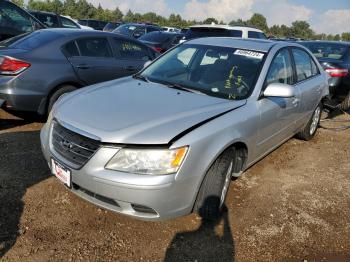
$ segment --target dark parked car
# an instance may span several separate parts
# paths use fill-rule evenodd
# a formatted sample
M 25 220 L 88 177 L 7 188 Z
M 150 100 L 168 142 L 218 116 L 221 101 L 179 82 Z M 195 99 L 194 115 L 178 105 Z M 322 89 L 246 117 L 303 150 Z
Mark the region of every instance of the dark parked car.
M 111 32 L 113 31 L 122 24 L 124 23 L 122 22 L 110 22 L 108 23 L 107 23 L 105 27 L 104 26 L 103 31 L 107 32 Z
M 145 34 L 156 31 L 163 31 L 163 29 L 162 28 L 158 26 L 153 24 L 133 23 L 129 23 L 121 25 L 118 28 L 113 31 L 113 33 L 115 33 L 128 36 L 131 37 L 138 38 L 144 35 Z
M 5 109 L 19 111 L 33 111 L 43 115 L 50 111 L 53 104 L 61 95 L 81 87 L 119 78 L 133 74 L 141 70 L 146 62 L 155 58 L 155 51 L 138 41 L 110 33 L 104 32 L 67 29 L 44 29 L 0 42 L 0 105 Z
M 339 108 L 346 110 L 350 109 L 350 42 L 342 42 L 320 41 L 305 41 L 299 43 L 301 44 L 310 49 L 310 50 L 317 58 L 325 70 L 330 75 L 329 84 L 330 92 L 333 99 L 338 103 L 339 101 Z
M 88 26 L 96 30 L 100 30 L 102 31 L 107 24 L 109 22 L 99 20 L 89 19 L 82 19 L 78 20 L 78 23 L 84 26 Z
M 160 53 L 163 53 L 174 46 L 180 43 L 178 42 L 183 38 L 183 34 L 177 33 L 166 32 L 156 31 L 157 32 L 152 32 L 144 35 L 137 39 L 140 41 L 149 46 L 156 51 Z
M 25 33 L 31 32 L 36 30 L 45 28 L 45 26 L 37 20 L 37 19 L 21 8 L 10 2 L 4 0 L 0 0 L 0 41 L 4 40 L 11 37 Z
M 42 23 L 49 28 L 66 28 L 77 29 L 81 29 L 81 26 L 77 23 L 75 22 L 71 19 L 67 17 L 62 16 L 56 13 L 41 11 L 39 11 L 29 10 L 29 13 L 33 15 L 35 17 Z

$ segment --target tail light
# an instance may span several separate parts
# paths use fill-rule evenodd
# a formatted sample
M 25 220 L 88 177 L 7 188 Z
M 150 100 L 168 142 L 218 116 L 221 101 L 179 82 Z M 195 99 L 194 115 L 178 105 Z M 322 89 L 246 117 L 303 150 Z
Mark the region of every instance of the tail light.
M 349 72 L 348 69 L 336 68 L 326 68 L 325 71 L 332 77 L 345 77 L 348 73 Z
M 31 66 L 31 64 L 23 61 L 8 57 L 0 57 L 0 75 L 16 75 L 22 72 Z
M 152 49 L 159 53 L 160 53 L 164 50 L 160 47 L 152 47 Z

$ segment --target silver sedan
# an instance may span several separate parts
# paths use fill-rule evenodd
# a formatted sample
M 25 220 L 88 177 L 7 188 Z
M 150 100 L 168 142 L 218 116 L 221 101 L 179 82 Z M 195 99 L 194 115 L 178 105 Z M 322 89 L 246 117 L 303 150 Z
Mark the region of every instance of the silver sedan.
M 217 217 L 224 205 L 225 199 L 232 175 L 236 177 L 270 152 L 295 135 L 307 141 L 315 135 L 320 119 L 323 98 L 328 95 L 328 77 L 313 55 L 306 49 L 298 44 L 255 40 L 246 40 L 230 38 L 203 38 L 186 42 L 172 49 L 148 65 L 136 75 L 83 88 L 60 98 L 53 108 L 46 124 L 41 131 L 42 149 L 53 174 L 73 192 L 96 205 L 120 213 L 147 220 L 161 220 L 198 212 L 205 218 Z

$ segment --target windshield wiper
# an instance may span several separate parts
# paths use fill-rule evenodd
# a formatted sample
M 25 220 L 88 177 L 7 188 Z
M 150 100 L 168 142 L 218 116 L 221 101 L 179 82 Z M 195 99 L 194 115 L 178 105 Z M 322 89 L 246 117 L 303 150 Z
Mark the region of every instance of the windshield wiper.
M 136 75 L 135 73 L 132 77 L 135 79 L 141 80 L 145 82 L 149 82 L 149 81 L 147 77 L 142 75 L 138 73 Z

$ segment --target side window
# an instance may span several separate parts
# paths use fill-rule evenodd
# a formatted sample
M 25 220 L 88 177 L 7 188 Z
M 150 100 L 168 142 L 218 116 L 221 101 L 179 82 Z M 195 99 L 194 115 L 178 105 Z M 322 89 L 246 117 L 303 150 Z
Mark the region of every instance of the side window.
M 313 59 L 310 59 L 311 62 L 312 76 L 318 75 L 319 73 L 319 71 L 316 64 Z
M 231 32 L 231 36 L 234 37 L 242 37 L 243 33 L 241 30 L 232 30 Z
M 311 77 L 312 76 L 313 76 L 312 64 L 312 60 L 310 56 L 304 51 L 300 49 L 297 49 L 293 48 L 292 51 L 294 57 L 296 69 L 297 77 L 297 81 L 299 82 Z
M 0 4 L 0 27 L 1 31 L 6 32 L 8 31 L 10 34 L 8 35 L 15 35 L 27 32 L 29 32 L 33 31 L 33 26 L 30 17 L 15 6 L 5 1 L 1 1 Z
M 64 50 L 65 55 L 68 57 L 79 56 L 79 51 L 78 49 L 75 41 L 73 41 L 65 45 Z
M 275 57 L 273 61 L 271 63 L 267 76 L 266 81 L 266 85 L 268 85 L 272 83 L 281 83 L 293 85 L 293 72 L 291 58 L 288 50 L 286 49 L 282 49 Z
M 66 17 L 61 17 L 62 26 L 66 28 L 79 28 L 74 22 L 69 19 L 65 18 Z
M 146 28 L 144 27 L 138 27 L 134 30 L 133 35 L 135 38 L 139 38 L 140 37 L 146 33 Z
M 58 20 L 56 16 L 55 15 L 43 14 L 40 13 L 36 15 L 36 16 L 39 20 L 47 26 L 53 28 L 58 27 Z
M 150 32 L 156 31 L 160 31 L 159 28 L 155 27 L 148 27 L 147 30 L 148 34 Z
M 123 40 L 114 38 L 114 40 L 116 44 L 117 54 L 118 52 L 118 57 L 122 59 L 126 59 L 141 60 L 146 61 L 150 60 L 149 54 L 147 49 L 143 46 L 136 43 L 132 41 Z
M 83 39 L 76 40 L 81 54 L 81 56 L 96 57 L 112 57 L 112 53 L 107 38 L 85 38 Z

